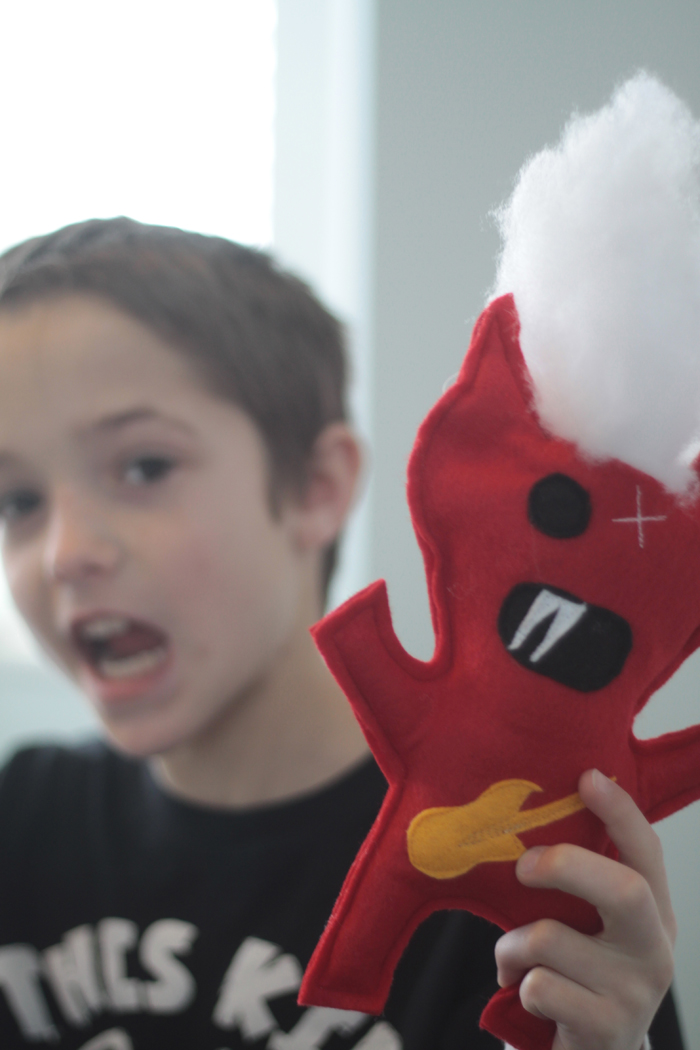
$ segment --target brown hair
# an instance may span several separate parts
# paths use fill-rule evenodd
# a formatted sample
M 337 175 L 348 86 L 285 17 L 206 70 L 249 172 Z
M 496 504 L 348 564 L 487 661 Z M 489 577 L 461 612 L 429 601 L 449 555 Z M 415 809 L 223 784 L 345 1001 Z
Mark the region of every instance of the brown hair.
M 0 256 L 0 308 L 63 292 L 89 292 L 103 297 L 149 326 L 190 359 L 211 388 L 243 409 L 256 423 L 266 443 L 271 463 L 271 498 L 274 512 L 285 492 L 303 492 L 309 458 L 315 439 L 328 423 L 346 418 L 344 399 L 346 372 L 343 333 L 339 322 L 325 310 L 304 283 L 280 269 L 266 253 L 217 237 L 206 236 L 173 228 L 146 225 L 123 217 L 78 223 L 15 246 Z M 324 555 L 324 592 L 335 564 L 336 547 L 334 543 Z

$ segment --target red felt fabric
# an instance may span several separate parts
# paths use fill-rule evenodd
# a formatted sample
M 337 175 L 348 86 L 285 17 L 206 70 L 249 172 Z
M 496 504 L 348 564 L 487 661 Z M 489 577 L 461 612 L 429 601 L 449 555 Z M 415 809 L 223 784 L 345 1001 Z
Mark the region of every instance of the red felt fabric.
M 409 464 L 408 499 L 427 574 L 436 644 L 432 661 L 420 662 L 406 653 L 394 635 L 384 582 L 376 582 L 321 621 L 313 631 L 319 648 L 350 701 L 389 785 L 386 801 L 347 878 L 327 928 L 306 971 L 300 1001 L 380 1014 L 400 955 L 417 925 L 435 909 L 465 908 L 509 929 L 548 915 L 587 933 L 600 929 L 599 915 L 586 903 L 558 892 L 526 889 L 516 880 L 513 861 L 482 863 L 460 876 L 438 880 L 413 868 L 407 852 L 407 830 L 415 815 L 428 808 L 468 804 L 494 783 L 513 778 L 531 780 L 543 789 L 524 803 L 523 811 L 575 793 L 580 772 L 595 766 L 618 780 L 651 819 L 658 819 L 700 797 L 700 725 L 650 741 L 638 742 L 631 731 L 634 717 L 651 694 L 700 643 L 700 508 L 677 500 L 655 480 L 617 461 L 590 463 L 573 445 L 545 434 L 532 408 L 530 385 L 518 341 L 518 317 L 511 295 L 494 301 L 479 319 L 460 375 L 422 423 Z M 523 581 L 557 588 L 625 618 L 632 630 L 632 648 L 620 673 L 606 687 L 583 693 L 518 664 L 499 636 L 497 624 L 504 597 Z M 528 497 L 534 483 L 553 472 L 571 477 L 590 494 L 592 511 L 587 530 L 575 538 L 552 538 L 535 529 L 528 518 Z M 492 998 L 481 1023 L 520 1050 L 549 1050 L 554 1027 L 525 1013 L 513 988 Z M 519 835 L 525 846 L 574 841 L 597 852 L 614 853 L 601 823 L 587 809 Z

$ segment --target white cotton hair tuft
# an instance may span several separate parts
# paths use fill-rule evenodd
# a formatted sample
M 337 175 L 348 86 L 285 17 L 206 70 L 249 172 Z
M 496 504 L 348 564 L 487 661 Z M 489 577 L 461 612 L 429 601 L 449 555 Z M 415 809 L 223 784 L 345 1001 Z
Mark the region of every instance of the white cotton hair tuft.
M 537 154 L 524 165 L 511 198 L 496 214 L 504 242 L 493 295 L 513 292 L 521 323 L 521 346 L 533 383 L 537 411 L 546 430 L 576 443 L 583 453 L 598 459 L 617 458 L 649 474 L 676 493 L 688 495 L 697 478 L 690 466 L 700 438 L 700 127 L 684 103 L 654 77 L 642 72 L 623 84 L 604 108 L 590 116 L 573 116 L 558 145 Z

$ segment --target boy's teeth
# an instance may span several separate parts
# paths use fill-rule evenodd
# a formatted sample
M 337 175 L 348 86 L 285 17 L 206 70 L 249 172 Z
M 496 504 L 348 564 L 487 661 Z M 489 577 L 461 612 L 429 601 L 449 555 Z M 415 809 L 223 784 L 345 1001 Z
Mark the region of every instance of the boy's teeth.
M 82 625 L 80 629 L 81 635 L 86 639 L 92 641 L 105 640 L 123 633 L 129 629 L 130 623 L 128 618 L 120 616 L 107 616 L 93 619 Z
M 147 673 L 159 665 L 166 656 L 166 649 L 163 645 L 153 649 L 146 650 L 130 656 L 115 659 L 106 656 L 99 660 L 99 671 L 105 678 L 123 678 L 134 677 Z

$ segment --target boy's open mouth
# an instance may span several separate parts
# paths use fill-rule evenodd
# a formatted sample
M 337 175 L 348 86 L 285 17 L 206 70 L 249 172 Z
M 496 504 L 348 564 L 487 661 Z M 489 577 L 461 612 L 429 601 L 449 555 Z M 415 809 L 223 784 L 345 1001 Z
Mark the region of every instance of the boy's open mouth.
M 102 678 L 121 679 L 145 675 L 157 668 L 167 657 L 167 640 L 163 632 L 151 625 L 117 614 L 92 617 L 74 625 L 73 636 L 79 650 L 90 665 Z

